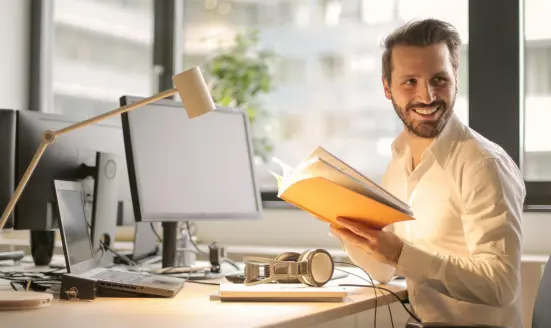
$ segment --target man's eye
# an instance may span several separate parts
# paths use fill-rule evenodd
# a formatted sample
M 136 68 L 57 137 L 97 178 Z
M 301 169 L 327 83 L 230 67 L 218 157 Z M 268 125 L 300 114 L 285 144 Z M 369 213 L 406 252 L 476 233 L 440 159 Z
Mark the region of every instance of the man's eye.
M 416 81 L 415 79 L 407 79 L 409 80 L 405 80 L 403 83 L 403 84 L 408 85 L 413 85 L 417 82 Z
M 434 81 L 437 84 L 441 84 L 447 82 L 447 79 L 443 77 L 436 77 L 435 76 Z

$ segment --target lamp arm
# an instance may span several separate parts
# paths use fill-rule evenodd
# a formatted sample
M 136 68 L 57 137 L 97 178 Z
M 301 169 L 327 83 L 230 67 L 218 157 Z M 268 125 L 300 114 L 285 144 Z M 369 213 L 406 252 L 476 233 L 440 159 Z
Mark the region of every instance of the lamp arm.
M 55 133 L 52 131 L 46 131 L 43 135 L 41 143 L 35 153 L 31 161 L 18 185 L 8 203 L 0 219 L 0 230 L 3 228 L 8 218 L 12 212 L 16 204 L 19 199 L 21 194 L 38 163 L 45 151 L 48 145 L 54 142 L 55 138 Z
M 111 111 L 105 113 L 71 125 L 61 129 L 55 131 L 55 135 L 58 136 L 72 131 L 85 126 L 96 123 L 103 120 L 132 110 L 155 101 L 171 96 L 179 92 L 177 88 L 174 88 L 169 90 L 164 91 L 154 96 L 147 98 L 141 100 L 135 103 L 127 105 Z
M 3 228 L 8 218 L 12 212 L 37 165 L 44 153 L 47 147 L 54 142 L 57 136 L 67 133 L 86 126 L 137 108 L 150 103 L 173 95 L 179 92 L 177 88 L 172 88 L 174 89 L 167 90 L 156 95 L 122 107 L 71 125 L 53 132 L 49 130 L 43 133 L 42 140 L 30 163 L 12 196 L 0 219 L 0 230 Z

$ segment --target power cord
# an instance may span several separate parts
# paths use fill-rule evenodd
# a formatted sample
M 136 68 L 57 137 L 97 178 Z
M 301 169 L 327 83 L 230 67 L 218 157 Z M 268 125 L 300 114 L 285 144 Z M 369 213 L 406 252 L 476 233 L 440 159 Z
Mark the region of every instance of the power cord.
M 58 272 L 59 268 L 52 271 L 40 272 L 28 272 L 14 271 L 0 272 L 0 279 L 9 280 L 11 288 L 15 291 L 18 291 L 22 289 L 16 288 L 16 284 L 21 285 L 23 291 L 30 291 L 45 292 L 45 291 L 61 284 L 61 275 L 64 273 Z
M 130 266 L 136 266 L 139 264 L 129 258 L 123 254 L 116 251 L 110 247 L 105 243 L 102 241 L 100 241 L 101 247 L 101 248 L 106 250 L 112 253 L 117 256 L 125 262 Z
M 376 328 L 377 324 L 377 319 L 378 301 L 377 290 L 378 289 L 374 288 L 375 299 L 374 316 L 374 323 L 373 327 Z M 357 277 L 366 281 L 368 281 L 366 279 L 360 276 L 341 269 L 335 268 L 336 270 L 350 274 L 351 274 Z M 371 282 L 371 286 L 375 287 L 374 281 L 373 280 L 371 276 L 364 271 L 369 279 L 368 283 L 369 282 Z M 392 313 L 390 309 L 390 305 L 388 304 L 387 304 L 390 315 L 391 320 L 392 328 L 394 328 Z M 350 263 L 337 261 L 334 263 L 339 264 L 343 264 L 350 265 Z
M 100 261 L 103 256 L 104 256 L 105 250 L 109 251 L 123 260 L 130 266 L 137 266 L 138 264 L 123 254 L 120 253 L 116 251 L 109 246 L 104 241 L 100 239 L 100 249 L 102 253 L 100 257 Z M 87 222 L 88 229 L 92 229 L 91 224 Z
M 162 237 L 160 236 L 156 230 L 154 225 L 152 221 L 150 224 L 152 230 L 156 236 L 159 243 L 162 243 L 163 241 Z
M 395 297 L 400 303 L 405 310 L 413 319 L 419 323 L 422 323 L 420 318 L 409 309 L 407 307 L 405 301 L 400 298 L 396 293 L 386 288 L 379 286 L 375 286 L 371 277 L 364 269 L 357 265 L 351 263 L 345 262 L 336 262 L 334 263 L 345 264 L 358 268 L 361 270 L 369 277 L 370 281 L 365 278 L 351 272 L 346 271 L 346 273 L 353 275 L 367 282 L 371 282 L 371 285 L 353 284 L 339 284 L 339 286 L 348 287 L 365 287 L 377 289 L 385 291 L 389 293 Z M 337 269 L 341 271 L 343 270 Z
M 189 240 L 193 247 L 197 252 L 197 254 L 209 256 L 210 254 L 201 250 L 195 242 L 192 237 L 191 228 L 192 226 L 195 227 L 195 234 L 197 231 L 197 226 L 193 224 L 194 225 L 190 225 L 189 221 L 185 221 L 186 228 L 190 236 Z M 241 269 L 237 264 L 236 262 L 226 257 L 222 257 L 220 260 L 229 264 L 238 270 L 242 270 Z

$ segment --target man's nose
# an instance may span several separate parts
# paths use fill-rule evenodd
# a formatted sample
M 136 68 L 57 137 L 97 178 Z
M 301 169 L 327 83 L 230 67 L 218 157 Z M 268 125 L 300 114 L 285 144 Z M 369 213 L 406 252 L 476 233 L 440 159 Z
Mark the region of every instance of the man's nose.
M 424 84 L 419 84 L 417 95 L 418 101 L 425 104 L 429 104 L 433 102 L 436 99 L 434 89 L 430 84 L 426 83 Z

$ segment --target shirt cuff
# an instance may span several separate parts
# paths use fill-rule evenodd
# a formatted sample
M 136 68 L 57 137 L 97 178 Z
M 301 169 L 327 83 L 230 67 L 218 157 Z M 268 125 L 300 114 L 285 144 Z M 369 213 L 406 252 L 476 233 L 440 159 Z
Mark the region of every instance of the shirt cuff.
M 412 281 L 420 284 L 425 282 L 426 278 L 431 274 L 433 264 L 437 257 L 414 246 L 404 242 L 403 246 L 396 268 L 402 274 L 407 278 L 412 280 Z

